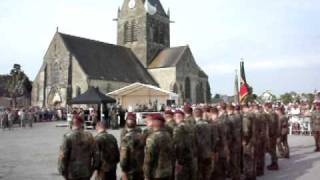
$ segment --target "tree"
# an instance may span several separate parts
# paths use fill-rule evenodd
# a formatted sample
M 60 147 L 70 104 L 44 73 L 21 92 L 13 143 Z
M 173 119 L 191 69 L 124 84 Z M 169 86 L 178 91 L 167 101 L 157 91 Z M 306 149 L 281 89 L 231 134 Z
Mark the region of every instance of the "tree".
M 280 99 L 283 103 L 287 105 L 288 104 L 293 102 L 293 98 L 291 93 L 286 93 L 282 95 L 281 94 Z

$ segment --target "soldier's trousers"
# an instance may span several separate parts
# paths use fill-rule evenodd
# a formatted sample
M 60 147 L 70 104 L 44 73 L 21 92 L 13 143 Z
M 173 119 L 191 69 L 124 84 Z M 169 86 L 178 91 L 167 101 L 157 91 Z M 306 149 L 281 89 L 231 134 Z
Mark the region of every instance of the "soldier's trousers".
M 257 175 L 262 175 L 264 174 L 265 162 L 265 157 L 266 151 L 264 147 L 265 147 L 265 142 L 260 142 L 259 144 L 258 142 L 256 153 L 256 171 Z
M 212 171 L 212 160 L 211 158 L 208 158 L 204 159 L 198 159 L 198 180 L 210 180 L 211 175 Z
M 281 157 L 289 157 L 289 150 L 288 139 L 288 135 L 281 135 L 279 139 L 278 140 L 277 144 L 279 152 Z
M 219 157 L 217 161 L 214 162 L 214 168 L 211 175 L 211 180 L 225 180 L 226 178 L 227 166 L 227 162 L 225 157 Z
M 315 141 L 316 149 L 320 150 L 320 131 L 314 131 L 313 134 Z
M 231 150 L 230 157 L 230 176 L 232 180 L 240 180 L 241 174 L 241 148 L 237 148 L 239 149 L 235 149 Z
M 277 137 L 270 137 L 270 146 L 269 153 L 271 157 L 271 160 L 272 164 L 276 164 L 278 163 L 277 150 Z
M 243 157 L 243 167 L 244 165 L 243 169 L 245 178 L 245 180 L 255 180 L 256 178 L 256 163 L 255 159 L 254 154 L 244 154 Z
M 139 172 L 135 173 L 129 174 L 127 176 L 127 180 L 144 180 L 143 172 L 137 173 Z
M 193 162 L 190 162 L 189 167 L 187 166 L 182 166 L 182 168 L 180 172 L 176 172 L 175 174 L 175 178 L 173 179 L 178 180 L 193 180 L 193 168 L 194 167 L 190 166 L 192 163 Z

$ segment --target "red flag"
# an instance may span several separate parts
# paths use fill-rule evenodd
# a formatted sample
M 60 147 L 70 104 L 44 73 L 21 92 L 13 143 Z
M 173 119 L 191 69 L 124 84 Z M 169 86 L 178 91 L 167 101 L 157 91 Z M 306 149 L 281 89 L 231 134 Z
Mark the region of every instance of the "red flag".
M 240 98 L 240 102 L 243 103 L 249 93 L 249 87 L 246 81 L 246 79 L 244 67 L 244 62 L 241 62 L 240 65 L 240 94 L 239 92 Z

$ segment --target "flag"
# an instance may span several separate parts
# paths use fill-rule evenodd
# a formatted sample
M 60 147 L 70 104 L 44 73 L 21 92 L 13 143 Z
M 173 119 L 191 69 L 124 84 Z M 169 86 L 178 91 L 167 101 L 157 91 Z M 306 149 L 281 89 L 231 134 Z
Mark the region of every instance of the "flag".
M 244 61 L 240 62 L 240 93 L 239 91 L 240 99 L 240 103 L 244 103 L 247 96 L 248 96 L 249 92 L 249 87 L 246 81 L 245 71 L 244 66 L 244 62 L 242 62 Z

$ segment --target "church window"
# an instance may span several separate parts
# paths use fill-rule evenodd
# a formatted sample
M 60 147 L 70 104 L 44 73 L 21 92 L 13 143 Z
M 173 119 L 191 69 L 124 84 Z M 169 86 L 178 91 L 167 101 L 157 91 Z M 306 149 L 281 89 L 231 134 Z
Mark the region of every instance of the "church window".
M 52 79 L 52 83 L 54 84 L 58 84 L 60 79 L 60 74 L 59 76 L 60 72 L 60 68 L 58 63 L 57 62 L 53 64 L 52 69 L 52 74 L 51 72 Z
M 131 33 L 132 37 L 131 38 L 133 42 L 138 40 L 137 34 L 138 34 L 137 24 L 135 20 L 134 19 L 131 23 Z
M 160 25 L 159 28 L 159 42 L 160 44 L 164 44 L 165 42 L 164 43 L 165 40 L 165 36 L 164 38 L 165 34 L 164 29 L 165 29 L 163 25 Z
M 76 96 L 82 95 L 81 94 L 81 88 L 78 86 L 77 85 L 76 92 Z
M 36 101 L 39 101 L 40 97 L 40 87 L 38 83 L 36 85 Z
M 132 42 L 132 34 L 131 27 L 129 26 L 131 26 L 129 22 L 126 22 L 124 25 L 124 43 L 131 42 Z
M 188 101 L 191 99 L 191 82 L 189 77 L 188 76 L 185 80 L 185 100 Z

